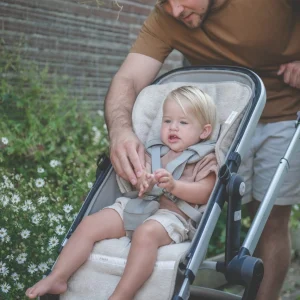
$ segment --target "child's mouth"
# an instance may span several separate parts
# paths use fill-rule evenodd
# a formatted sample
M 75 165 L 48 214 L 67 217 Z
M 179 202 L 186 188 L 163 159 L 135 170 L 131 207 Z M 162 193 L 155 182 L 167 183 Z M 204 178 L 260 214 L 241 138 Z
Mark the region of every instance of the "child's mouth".
M 170 135 L 169 138 L 170 143 L 171 142 L 175 142 L 179 140 L 179 137 L 175 135 Z

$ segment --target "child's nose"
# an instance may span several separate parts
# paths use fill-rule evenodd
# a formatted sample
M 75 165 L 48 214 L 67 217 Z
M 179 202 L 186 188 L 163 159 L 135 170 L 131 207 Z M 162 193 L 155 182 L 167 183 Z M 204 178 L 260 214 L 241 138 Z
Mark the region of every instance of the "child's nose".
M 172 122 L 170 128 L 173 130 L 178 130 L 178 126 L 177 122 Z

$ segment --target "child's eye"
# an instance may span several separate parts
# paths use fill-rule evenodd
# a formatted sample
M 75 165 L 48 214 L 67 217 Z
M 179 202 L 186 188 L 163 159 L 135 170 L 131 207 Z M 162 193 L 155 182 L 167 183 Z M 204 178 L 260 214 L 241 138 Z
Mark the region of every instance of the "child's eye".
M 184 125 L 189 124 L 187 122 L 183 121 L 179 122 Z
M 171 121 L 166 119 L 165 121 L 164 119 L 164 123 L 170 123 Z

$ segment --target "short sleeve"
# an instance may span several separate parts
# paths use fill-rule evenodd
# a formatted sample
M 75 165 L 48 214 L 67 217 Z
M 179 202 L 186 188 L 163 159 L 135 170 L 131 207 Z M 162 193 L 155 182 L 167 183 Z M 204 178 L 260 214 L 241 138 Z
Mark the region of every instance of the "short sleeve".
M 195 178 L 195 182 L 196 182 L 200 181 L 206 177 L 210 174 L 213 173 L 217 176 L 218 174 L 218 166 L 216 158 L 214 153 L 210 153 L 202 159 L 197 163 L 194 169 Z
M 169 26 L 166 26 L 164 18 L 166 17 L 159 7 L 155 7 L 144 23 L 137 38 L 130 51 L 130 53 L 137 53 L 145 55 L 153 58 L 161 62 L 164 62 L 165 58 L 170 54 L 173 49 L 168 42 L 168 36 L 166 33 L 166 28 Z

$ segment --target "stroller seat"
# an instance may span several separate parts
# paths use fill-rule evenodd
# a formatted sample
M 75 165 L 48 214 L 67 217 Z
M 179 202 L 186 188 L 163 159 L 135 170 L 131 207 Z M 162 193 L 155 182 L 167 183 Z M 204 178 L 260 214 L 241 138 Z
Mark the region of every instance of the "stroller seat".
M 239 131 L 239 125 L 248 108 L 248 104 L 254 95 L 249 85 L 236 81 L 215 81 L 199 82 L 197 78 L 181 76 L 179 75 L 174 79 L 171 74 L 167 79 L 149 86 L 142 90 L 137 99 L 133 111 L 133 124 L 135 132 L 143 143 L 155 138 L 159 138 L 162 114 L 162 104 L 168 93 L 179 86 L 188 85 L 198 86 L 212 97 L 217 105 L 218 119 L 218 125 L 214 131 L 211 139 L 216 140 L 216 155 L 219 166 L 223 165 L 233 141 Z M 130 247 L 130 240 L 126 237 L 119 239 L 106 240 L 96 243 L 88 260 L 69 280 L 67 292 L 59 297 L 63 300 L 72 300 L 87 299 L 91 300 L 108 299 L 116 286 L 123 272 Z M 171 299 L 176 288 L 176 279 L 180 278 L 179 265 L 183 261 L 192 242 L 188 241 L 183 243 L 161 247 L 158 252 L 157 262 L 152 275 L 136 295 L 135 300 L 145 300 L 150 299 L 161 300 Z M 85 212 L 85 215 L 91 214 L 114 202 L 117 197 L 131 190 L 131 186 L 121 178 L 117 176 L 111 168 L 106 177 L 101 183 L 88 208 Z M 210 241 L 206 241 L 203 247 L 205 252 Z

